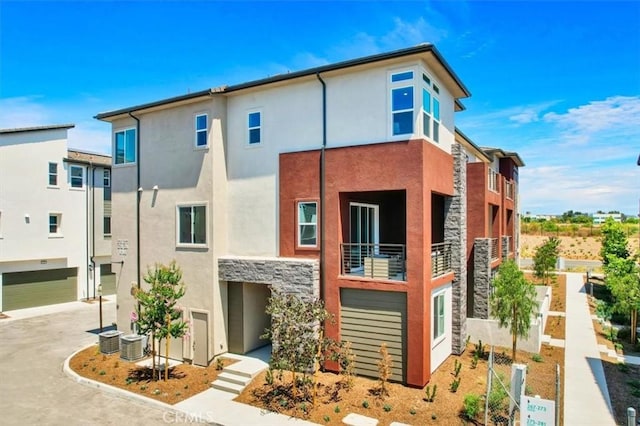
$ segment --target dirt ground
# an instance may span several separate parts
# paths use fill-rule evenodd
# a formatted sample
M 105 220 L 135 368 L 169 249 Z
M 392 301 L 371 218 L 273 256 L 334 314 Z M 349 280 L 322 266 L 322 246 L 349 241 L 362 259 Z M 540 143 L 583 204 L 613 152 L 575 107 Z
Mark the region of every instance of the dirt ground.
M 437 385 L 436 395 L 433 402 L 426 402 L 425 397 L 425 389 L 412 388 L 393 383 L 389 384 L 389 395 L 385 397 L 378 396 L 378 380 L 361 377 L 354 378 L 354 386 L 349 390 L 340 387 L 341 376 L 330 372 L 319 374 L 319 389 L 316 407 L 313 408 L 310 400 L 305 402 L 298 400 L 294 403 L 289 399 L 284 397 L 291 389 L 286 386 L 281 387 L 277 396 L 272 392 L 274 388 L 265 382 L 266 371 L 257 377 L 235 401 L 242 402 L 296 417 L 304 418 L 317 423 L 331 425 L 340 425 L 344 417 L 351 412 L 378 419 L 381 425 L 388 425 L 393 421 L 415 425 L 438 424 L 461 424 L 460 413 L 465 395 L 470 394 L 483 395 L 486 391 L 487 369 L 487 359 L 481 359 L 475 368 L 472 368 L 472 353 L 474 346 L 471 342 L 462 356 L 450 356 L 437 370 L 432 376 L 428 385 L 431 389 Z M 543 398 L 554 399 L 555 387 L 554 383 L 556 363 L 563 365 L 564 359 L 564 349 L 543 345 L 540 362 L 533 361 L 530 353 L 518 351 L 518 362 L 528 364 L 527 385 L 528 391 Z M 454 365 L 456 361 L 462 363 L 459 388 L 454 394 L 449 388 L 454 377 Z M 290 384 L 290 374 L 285 374 L 285 383 Z
M 568 259 L 591 260 L 601 260 L 599 252 L 601 248 L 601 237 L 595 237 L 589 236 L 585 237 L 573 236 L 575 237 L 565 236 L 558 236 L 561 241 L 560 248 L 560 256 Z M 532 258 L 535 252 L 536 247 L 540 246 L 548 237 L 540 235 L 521 234 L 520 239 L 521 257 L 526 258 Z M 639 249 L 638 235 L 628 237 L 628 245 L 631 253 L 636 253 Z
M 135 363 L 120 359 L 119 353 L 109 354 L 101 354 L 98 345 L 94 345 L 76 354 L 69 362 L 70 368 L 81 376 L 133 392 L 170 404 L 174 404 L 208 389 L 220 372 L 219 367 L 215 361 L 207 368 L 184 364 L 169 368 L 169 377 L 167 381 L 161 380 L 157 381 L 151 380 L 151 368 L 139 367 Z M 222 358 L 222 362 L 224 366 L 232 364 L 234 360 Z

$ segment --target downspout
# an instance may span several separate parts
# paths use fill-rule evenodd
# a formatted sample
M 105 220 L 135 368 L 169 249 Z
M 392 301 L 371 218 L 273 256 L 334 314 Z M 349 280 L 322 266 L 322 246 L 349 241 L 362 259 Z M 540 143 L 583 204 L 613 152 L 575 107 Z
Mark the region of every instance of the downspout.
M 140 208 L 142 192 L 141 191 L 141 178 L 140 139 L 140 120 L 130 112 L 127 114 L 136 121 L 136 163 L 137 175 L 136 192 L 137 196 L 136 211 L 136 268 L 137 286 L 139 290 L 141 286 L 140 278 L 141 274 L 140 238 Z
M 95 237 L 96 239 L 95 230 L 95 165 L 90 161 L 91 175 L 92 179 L 91 194 L 92 201 L 91 218 L 91 229 L 92 247 L 90 260 L 92 267 L 93 277 L 94 299 L 96 295 L 96 270 L 94 256 L 95 258 Z
M 87 261 L 90 257 L 90 246 L 89 217 L 89 192 L 88 188 L 85 188 L 85 219 L 86 241 L 86 249 L 85 266 L 87 267 L 86 272 L 86 300 L 88 301 L 90 297 L 89 288 L 89 279 L 90 275 L 89 270 L 89 265 Z M 87 187 L 89 182 L 89 174 L 87 173 Z M 90 169 L 87 167 L 87 171 Z
M 322 143 L 320 161 L 320 233 L 321 231 L 320 245 L 320 299 L 324 301 L 325 287 L 325 150 L 327 142 L 327 127 L 326 104 L 326 83 L 317 72 L 316 76 L 322 85 Z

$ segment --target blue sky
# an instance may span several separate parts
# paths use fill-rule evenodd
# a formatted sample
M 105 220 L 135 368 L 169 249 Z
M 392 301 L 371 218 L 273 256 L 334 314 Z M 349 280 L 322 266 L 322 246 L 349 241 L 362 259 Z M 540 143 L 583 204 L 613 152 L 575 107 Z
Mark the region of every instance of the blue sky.
M 640 1 L 609 2 L 585 1 L 403 1 L 385 2 L 349 1 L 264 2 L 232 1 L 135 2 L 107 1 L 0 1 L 0 128 L 72 122 L 77 126 L 69 132 L 69 146 L 96 152 L 110 152 L 110 125 L 92 119 L 98 113 L 226 84 L 232 84 L 432 41 L 472 93 L 472 97 L 463 101 L 468 109 L 456 115 L 456 125 L 480 146 L 495 146 L 518 152 L 527 165 L 520 171 L 521 212 L 560 213 L 570 209 L 582 211 L 619 210 L 627 214 L 638 214 L 640 191 L 640 168 L 636 164 L 640 150 Z

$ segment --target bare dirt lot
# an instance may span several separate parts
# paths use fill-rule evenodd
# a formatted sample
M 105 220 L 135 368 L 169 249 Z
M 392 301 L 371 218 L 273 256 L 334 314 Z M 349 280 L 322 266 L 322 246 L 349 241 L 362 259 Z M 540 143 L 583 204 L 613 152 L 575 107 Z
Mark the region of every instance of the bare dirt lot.
M 582 237 L 580 236 L 557 236 L 561 240 L 560 249 L 560 256 L 567 259 L 586 260 L 600 260 L 601 237 L 589 236 Z M 536 247 L 540 246 L 549 236 L 543 235 L 521 234 L 520 239 L 521 257 L 526 258 L 532 258 L 535 252 Z M 638 235 L 633 235 L 628 237 L 630 252 L 635 253 L 638 249 Z

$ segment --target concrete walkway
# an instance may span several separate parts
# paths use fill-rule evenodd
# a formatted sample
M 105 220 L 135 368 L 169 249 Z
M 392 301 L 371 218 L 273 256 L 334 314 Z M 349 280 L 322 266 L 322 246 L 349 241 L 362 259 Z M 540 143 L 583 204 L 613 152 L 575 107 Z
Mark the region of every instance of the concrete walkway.
M 583 287 L 583 275 L 579 273 L 567 273 L 566 301 L 565 354 L 564 424 L 569 425 L 591 425 L 604 426 L 616 424 L 614 418 L 603 368 L 588 305 L 587 296 Z

